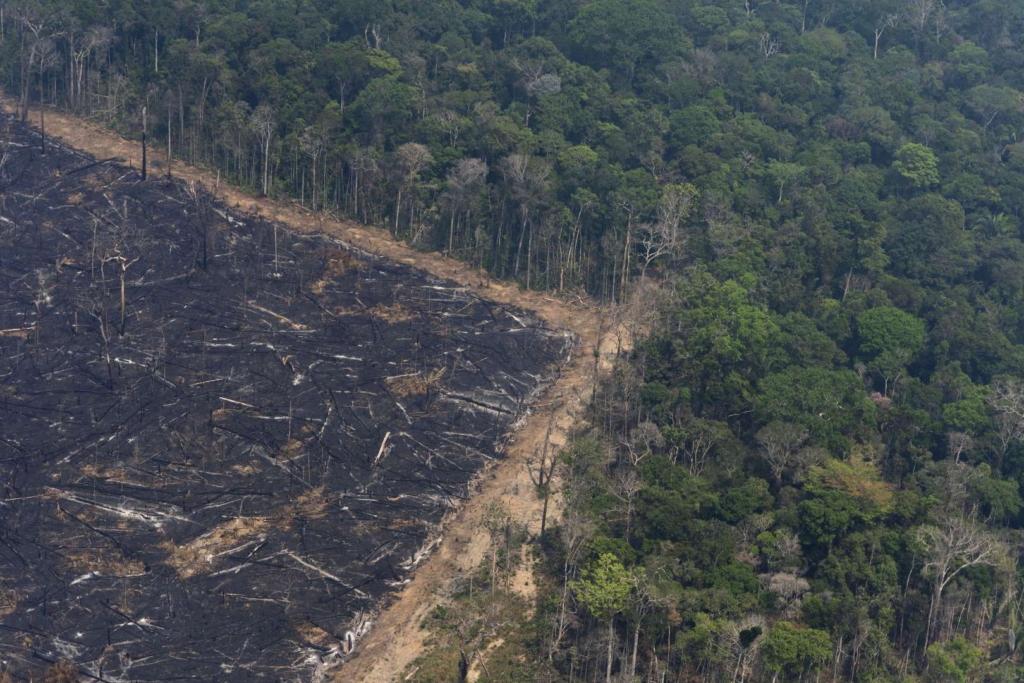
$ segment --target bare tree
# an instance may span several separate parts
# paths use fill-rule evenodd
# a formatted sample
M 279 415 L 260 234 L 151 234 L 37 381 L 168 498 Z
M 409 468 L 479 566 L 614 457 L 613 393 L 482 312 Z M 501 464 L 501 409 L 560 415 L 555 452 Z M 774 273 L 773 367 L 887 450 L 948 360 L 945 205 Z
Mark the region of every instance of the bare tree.
M 766 0 L 744 0 L 744 6 L 746 17 L 750 20 L 762 4 L 766 4 Z
M 99 255 L 100 271 L 105 288 L 107 264 L 112 264 L 116 267 L 119 281 L 120 315 L 119 334 L 123 336 L 126 332 L 127 276 L 129 269 L 140 260 L 139 254 L 144 248 L 142 236 L 130 218 L 126 199 L 121 210 L 113 210 L 115 219 L 107 218 L 103 219 L 113 228 L 107 234 L 102 253 Z
M 794 456 L 809 437 L 808 430 L 798 425 L 781 422 L 773 422 L 757 432 L 756 439 L 760 447 L 759 452 L 768 464 L 778 486 L 782 486 L 782 476 L 785 470 L 794 463 Z
M 142 154 L 141 177 L 144 182 L 147 178 L 147 148 L 148 126 L 148 106 L 143 106 L 141 115 L 142 121 Z
M 299 141 L 300 150 L 310 158 L 312 164 L 311 177 L 311 207 L 314 211 L 318 209 L 317 196 L 318 163 L 327 148 L 329 132 L 328 127 L 321 121 L 305 127 Z
M 1024 381 L 1016 379 L 997 379 L 991 385 L 991 392 L 988 401 L 999 413 L 1011 415 L 1024 423 Z
M 780 44 L 779 40 L 775 38 L 768 32 L 761 33 L 760 42 L 760 51 L 766 61 L 770 57 L 779 53 L 780 48 Z
M 951 29 L 953 22 L 944 2 L 940 0 L 938 7 L 933 18 L 933 25 L 935 32 L 935 39 L 938 43 L 944 34 Z
M 487 506 L 480 524 L 488 533 L 490 541 L 491 556 L 490 579 L 490 591 L 494 592 L 498 584 L 498 559 L 503 548 L 507 558 L 516 524 L 515 518 L 509 510 L 507 506 L 500 502 L 496 501 Z
M 193 209 L 195 221 L 190 220 L 189 225 L 195 225 L 196 236 L 201 242 L 196 252 L 196 260 L 201 256 L 201 266 L 204 271 L 208 269 L 208 257 L 210 236 L 209 197 L 204 190 L 201 182 L 189 181 L 184 185 L 184 192 Z
M 526 286 L 530 286 L 532 259 L 532 237 L 531 222 L 532 214 L 548 189 L 548 182 L 552 172 L 551 164 L 526 154 L 514 153 L 504 159 L 500 167 L 511 190 L 512 197 L 518 205 L 521 219 L 518 243 L 512 276 L 519 277 L 521 258 L 525 238 L 527 249 Z
M 260 104 L 252 113 L 249 123 L 260 144 L 263 160 L 262 183 L 262 196 L 268 196 L 268 178 L 270 154 L 270 146 L 276 126 L 276 113 L 270 105 Z
M 470 158 L 459 160 L 449 172 L 446 178 L 447 190 L 446 196 L 450 213 L 450 220 L 447 253 L 451 254 L 454 248 L 454 239 L 457 223 L 460 219 L 459 213 L 467 213 L 466 208 L 469 200 L 486 178 L 488 171 L 487 165 L 482 159 Z M 468 220 L 468 214 L 464 218 Z
M 972 437 L 967 433 L 951 431 L 947 433 L 947 446 L 949 453 L 954 459 L 954 463 L 959 463 L 962 455 L 968 453 L 974 449 L 974 442 Z
M 435 117 L 442 129 L 448 137 L 450 147 L 455 147 L 462 129 L 462 119 L 457 112 L 446 109 L 437 113 Z
M 612 495 L 619 501 L 622 516 L 625 521 L 625 530 L 624 537 L 627 543 L 630 542 L 631 532 L 631 525 L 635 510 L 637 498 L 643 488 L 643 482 L 634 468 L 620 469 L 613 482 Z
M 936 0 L 905 0 L 903 7 L 903 12 L 908 19 L 917 40 L 919 40 L 930 18 L 935 10 Z
M 395 207 L 394 222 L 394 234 L 398 236 L 402 207 L 402 200 L 403 192 L 407 185 L 414 182 L 422 170 L 433 162 L 432 155 L 427 147 L 419 143 L 406 143 L 399 147 L 395 153 L 400 175 L 399 183 Z
M 689 61 L 683 63 L 683 70 L 706 89 L 721 83 L 721 78 L 718 67 L 718 58 L 710 47 L 702 47 L 694 50 Z
M 639 463 L 656 449 L 664 448 L 665 440 L 661 432 L 655 423 L 648 421 L 639 423 L 632 431 L 629 438 L 622 440 L 622 444 L 625 448 L 631 465 L 635 468 Z
M 695 419 L 683 428 L 683 437 L 679 444 L 679 448 L 682 453 L 690 474 L 694 476 L 700 475 L 708 464 L 712 450 L 721 441 L 728 435 L 728 427 L 723 423 L 711 420 L 701 419 Z
M 1012 415 L 1003 413 L 996 416 L 997 429 L 996 434 L 998 440 L 999 448 L 998 453 L 999 457 L 997 465 L 1001 468 L 1003 459 L 1008 451 L 1012 443 L 1019 441 L 1024 437 L 1024 422 Z
M 654 260 L 662 256 L 675 254 L 683 247 L 682 224 L 691 216 L 694 200 L 697 195 L 696 190 L 690 185 L 671 185 L 664 188 L 661 201 L 658 207 L 656 220 L 652 223 L 643 223 L 638 226 L 636 239 L 643 261 L 641 269 L 641 281 L 644 281 L 646 271 Z
M 36 312 L 35 335 L 37 345 L 40 339 L 43 312 L 52 302 L 52 292 L 54 285 L 49 274 L 42 269 L 36 269 L 36 284 L 34 288 L 34 296 L 33 301 Z
M 1001 546 L 985 529 L 976 523 L 974 519 L 955 514 L 943 514 L 938 525 L 921 527 L 917 530 L 916 537 L 927 553 L 928 559 L 923 568 L 932 572 L 932 595 L 927 624 L 925 647 L 931 642 L 934 636 L 944 590 L 963 570 L 980 565 L 992 566 L 996 564 Z
M 632 650 L 630 661 L 629 677 L 625 680 L 635 681 L 638 655 L 639 638 L 644 618 L 654 610 L 667 608 L 672 602 L 669 597 L 659 590 L 654 577 L 647 568 L 637 567 L 630 574 L 630 581 L 632 589 L 630 604 L 634 628 Z
M 21 57 L 20 63 L 21 71 L 21 120 L 26 121 L 28 117 L 28 102 L 30 82 L 30 74 L 41 43 L 46 37 L 46 33 L 50 23 L 50 17 L 41 11 L 36 3 L 26 2 L 20 5 L 16 4 L 13 13 L 14 17 L 22 26 L 21 38 L 22 42 L 20 53 Z M 30 43 L 27 47 L 25 42 L 31 34 Z
M 799 612 L 802 597 L 810 591 L 810 585 L 807 580 L 795 574 L 787 572 L 779 572 L 759 577 L 767 590 L 779 598 L 783 605 L 783 615 L 791 618 Z
M 1017 379 L 998 379 L 991 384 L 991 390 L 986 399 L 989 404 L 997 413 L 996 420 L 998 428 L 996 432 L 999 445 L 999 465 L 1012 444 L 1024 438 L 1024 382 Z
M 895 29 L 898 25 L 902 15 L 898 13 L 886 13 L 881 15 L 876 23 L 874 31 L 874 38 L 873 59 L 877 61 L 879 48 L 880 40 L 885 30 L 889 28 Z
M 571 508 L 563 515 L 559 529 L 563 550 L 563 584 L 558 614 L 554 624 L 554 630 L 549 655 L 550 661 L 568 631 L 569 623 L 568 605 L 570 590 L 570 581 L 574 578 L 578 562 L 586 545 L 593 536 L 594 530 L 592 522 L 583 514 Z
M 33 48 L 34 60 L 38 68 L 39 104 L 41 143 L 41 154 L 46 155 L 45 110 L 44 92 L 45 76 L 59 61 L 59 57 L 52 39 L 44 38 L 36 42 Z
M 738 621 L 730 621 L 723 631 L 717 645 L 721 652 L 723 660 L 732 662 L 731 680 L 740 682 L 744 681 L 753 674 L 760 650 L 765 639 L 759 635 L 767 630 L 768 623 L 762 615 L 750 615 Z M 752 639 L 744 636 L 748 634 L 757 634 Z
M 164 95 L 164 105 L 166 110 L 167 120 L 167 132 L 166 173 L 167 179 L 170 180 L 172 176 L 172 164 L 173 160 L 172 147 L 172 116 L 175 104 L 174 94 L 169 88 Z
M 801 31 L 802 35 L 806 30 L 809 6 L 813 0 L 802 0 L 802 12 Z
M 68 46 L 70 78 L 68 84 L 69 98 L 72 108 L 78 110 L 82 107 L 85 76 L 85 66 L 88 59 L 94 51 L 110 43 L 113 33 L 109 27 L 94 27 L 85 32 L 76 21 L 70 25 L 66 33 Z

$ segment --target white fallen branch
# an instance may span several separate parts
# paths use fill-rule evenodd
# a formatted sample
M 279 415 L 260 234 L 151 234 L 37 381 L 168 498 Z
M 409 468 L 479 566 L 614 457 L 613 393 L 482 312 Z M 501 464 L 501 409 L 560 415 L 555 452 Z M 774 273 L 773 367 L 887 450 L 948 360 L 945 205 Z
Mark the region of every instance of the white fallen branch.
M 372 467 L 376 467 L 378 463 L 384 454 L 387 444 L 392 432 L 388 431 L 385 435 L 383 439 L 377 454 L 373 462 Z
M 340 585 L 348 587 L 347 584 L 338 577 L 326 571 L 319 567 L 304 560 L 294 553 L 290 551 L 284 553 L 289 556 L 297 562 L 307 568 L 316 572 Z

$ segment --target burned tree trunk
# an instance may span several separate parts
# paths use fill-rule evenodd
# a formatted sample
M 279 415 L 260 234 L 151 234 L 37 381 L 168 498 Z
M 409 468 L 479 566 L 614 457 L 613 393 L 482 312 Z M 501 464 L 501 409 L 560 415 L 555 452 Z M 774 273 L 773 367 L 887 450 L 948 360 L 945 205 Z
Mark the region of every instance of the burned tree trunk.
M 142 158 L 141 177 L 144 182 L 147 178 L 147 131 L 147 107 L 143 107 L 142 112 Z

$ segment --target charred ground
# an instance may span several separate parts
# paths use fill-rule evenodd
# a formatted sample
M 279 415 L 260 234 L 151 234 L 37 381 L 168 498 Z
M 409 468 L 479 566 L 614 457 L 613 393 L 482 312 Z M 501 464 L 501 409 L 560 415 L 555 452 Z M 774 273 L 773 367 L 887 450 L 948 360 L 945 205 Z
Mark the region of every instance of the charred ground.
M 421 560 L 438 522 L 453 507 L 568 350 L 569 338 L 547 330 L 528 314 L 479 299 L 456 285 L 229 209 L 195 186 L 155 179 L 142 183 L 136 171 L 53 144 L 41 157 L 36 133 L 5 117 L 0 142 L 0 651 L 4 666 L 17 677 L 61 659 L 72 661 L 82 674 L 104 680 L 304 680 L 343 657 L 347 633 L 358 639 L 381 598 Z

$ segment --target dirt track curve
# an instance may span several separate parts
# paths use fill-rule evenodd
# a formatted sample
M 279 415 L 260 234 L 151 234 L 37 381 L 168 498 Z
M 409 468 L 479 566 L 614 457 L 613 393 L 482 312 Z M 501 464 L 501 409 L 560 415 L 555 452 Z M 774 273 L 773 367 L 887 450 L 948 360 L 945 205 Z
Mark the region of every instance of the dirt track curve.
M 482 473 L 468 502 L 445 522 L 443 540 L 402 591 L 394 594 L 367 636 L 356 647 L 357 656 L 334 671 L 334 680 L 382 683 L 399 680 L 410 664 L 425 651 L 424 634 L 420 627 L 423 618 L 445 599 L 446 587 L 481 563 L 487 550 L 486 532 L 477 524 L 488 504 L 499 500 L 534 533 L 538 532 L 543 503 L 536 494 L 527 465 L 541 451 L 546 439 L 555 450 L 565 443 L 590 397 L 595 376 L 608 370 L 617 349 L 623 348 L 623 331 L 605 322 L 608 317 L 601 308 L 583 303 L 572 303 L 535 292 L 524 292 L 517 285 L 496 283 L 469 266 L 436 253 L 423 253 L 393 239 L 387 231 L 311 213 L 293 204 L 257 197 L 219 181 L 212 173 L 174 161 L 174 176 L 202 183 L 228 205 L 278 221 L 301 233 L 323 233 L 366 251 L 460 283 L 484 298 L 530 310 L 554 329 L 567 329 L 579 336 L 580 344 L 571 360 L 516 433 L 501 463 Z M 99 158 L 119 157 L 137 165 L 141 154 L 140 146 L 86 120 L 46 109 L 46 133 Z M 163 173 L 165 158 L 159 152 L 150 151 L 152 173 Z M 6 112 L 17 112 L 15 100 L 0 96 L 0 105 Z M 533 583 L 527 575 L 516 582 L 526 592 Z M 556 500 L 549 509 L 549 520 L 558 516 Z M 36 125 L 40 115 L 33 108 L 28 122 Z

